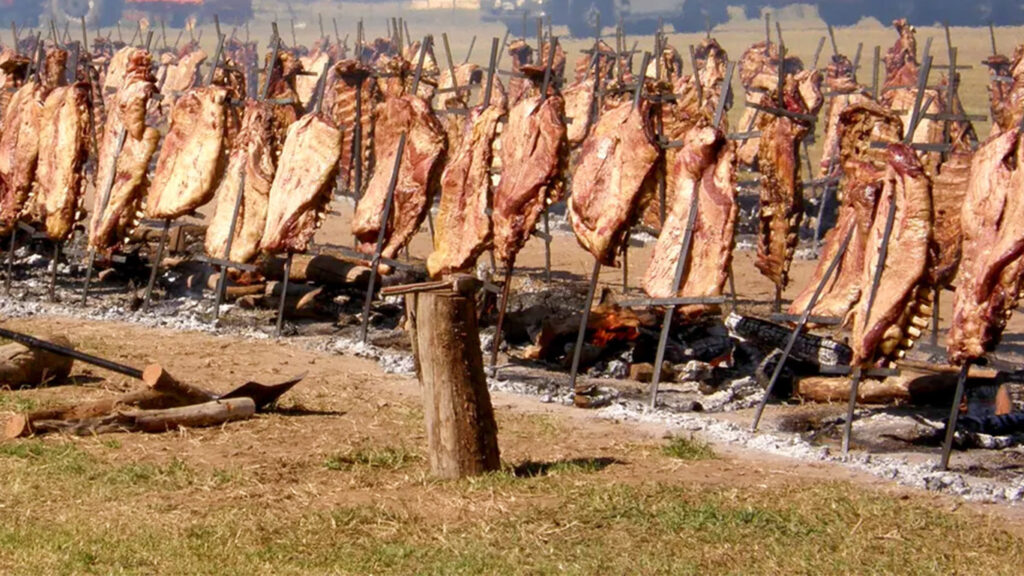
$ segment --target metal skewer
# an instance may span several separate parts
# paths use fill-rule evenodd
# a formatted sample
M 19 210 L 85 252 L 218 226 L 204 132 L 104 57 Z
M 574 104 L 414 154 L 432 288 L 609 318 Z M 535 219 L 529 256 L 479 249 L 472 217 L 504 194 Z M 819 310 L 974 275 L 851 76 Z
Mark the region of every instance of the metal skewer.
M 939 469 L 944 471 L 948 469 L 952 446 L 954 438 L 961 405 L 965 390 L 966 383 L 972 362 L 967 360 L 962 367 L 958 376 L 957 384 L 952 405 L 947 423 L 939 464 Z

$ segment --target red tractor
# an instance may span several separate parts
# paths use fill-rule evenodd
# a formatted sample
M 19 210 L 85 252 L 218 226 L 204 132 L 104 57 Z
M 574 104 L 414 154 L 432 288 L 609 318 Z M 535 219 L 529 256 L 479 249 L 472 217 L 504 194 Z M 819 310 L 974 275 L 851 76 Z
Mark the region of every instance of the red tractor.
M 57 23 L 71 22 L 78 23 L 84 17 L 88 26 L 93 27 L 113 26 L 121 20 L 146 18 L 153 22 L 164 22 L 171 27 L 183 27 L 189 19 L 208 20 L 216 13 L 224 23 L 241 24 L 253 16 L 252 0 L 0 0 L 0 21 L 9 20 L 21 26 L 36 26 L 51 19 Z

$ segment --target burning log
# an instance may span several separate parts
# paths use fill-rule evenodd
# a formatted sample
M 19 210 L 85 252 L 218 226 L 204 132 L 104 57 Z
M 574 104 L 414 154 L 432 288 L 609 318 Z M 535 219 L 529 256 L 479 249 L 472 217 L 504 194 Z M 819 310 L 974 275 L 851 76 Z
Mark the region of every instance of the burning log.
M 59 356 L 40 349 L 34 349 L 18 343 L 10 343 L 0 347 L 0 385 L 14 388 L 40 386 L 62 381 L 69 376 L 73 363 L 71 358 Z M 53 342 L 70 348 L 72 343 L 64 336 L 57 336 L 49 339 Z
M 743 316 L 733 313 L 725 319 L 725 325 L 733 336 L 750 342 L 765 350 L 783 349 L 792 333 L 791 329 L 771 322 L 752 317 Z M 848 366 L 852 358 L 852 350 L 847 346 L 828 338 L 802 333 L 798 337 L 790 356 L 795 360 L 819 366 Z
M 369 280 L 370 268 L 364 264 L 365 260 L 358 258 L 346 258 L 325 254 L 315 255 L 295 254 L 293 258 L 289 276 L 289 282 L 310 282 L 320 285 L 334 287 L 354 287 L 364 289 Z M 263 263 L 262 272 L 268 279 L 277 280 L 283 280 L 285 258 L 267 258 Z
M 414 293 L 407 296 L 408 324 L 415 357 L 418 377 L 422 387 L 428 448 L 432 474 L 443 478 L 454 479 L 500 469 L 500 461 L 496 424 L 484 372 L 476 315 L 475 297 L 472 292 L 460 293 L 449 290 Z
M 159 410 L 137 410 L 78 420 L 42 420 L 33 423 L 33 433 L 38 434 L 53 432 L 60 432 L 83 436 L 113 432 L 135 432 L 160 433 L 183 428 L 193 428 L 218 426 L 228 422 L 251 418 L 255 413 L 255 402 L 250 398 L 234 398 L 225 400 Z

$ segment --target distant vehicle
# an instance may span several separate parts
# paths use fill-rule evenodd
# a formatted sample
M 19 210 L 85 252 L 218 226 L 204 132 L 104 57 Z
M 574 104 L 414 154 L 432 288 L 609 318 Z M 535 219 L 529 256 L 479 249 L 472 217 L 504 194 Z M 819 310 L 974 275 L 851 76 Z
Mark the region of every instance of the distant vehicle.
M 727 7 L 734 6 L 743 8 L 749 18 L 757 18 L 764 8 L 778 8 L 795 4 L 815 4 L 823 20 L 834 26 L 850 26 L 867 17 L 873 17 L 886 25 L 896 18 L 906 18 L 914 23 L 929 24 L 940 22 L 963 26 L 998 25 L 1024 25 L 1024 3 L 1019 0 L 949 0 L 941 3 L 931 0 L 826 0 L 801 2 L 788 0 L 638 0 L 634 3 L 629 0 L 481 0 L 485 19 L 501 21 L 512 30 L 520 32 L 524 13 L 528 19 L 550 16 L 553 25 L 566 25 L 573 37 L 592 36 L 599 18 L 602 27 L 613 27 L 621 20 L 627 34 L 652 34 L 657 28 L 659 19 L 679 32 L 698 32 L 726 22 L 728 18 Z
M 146 18 L 153 22 L 164 22 L 171 27 L 184 27 L 189 19 L 208 20 L 215 14 L 226 23 L 243 23 L 253 16 L 252 0 L 0 0 L 0 22 L 12 21 L 21 26 L 37 26 L 50 20 L 62 25 L 66 22 L 78 23 L 84 17 L 89 27 L 113 26 L 121 20 Z

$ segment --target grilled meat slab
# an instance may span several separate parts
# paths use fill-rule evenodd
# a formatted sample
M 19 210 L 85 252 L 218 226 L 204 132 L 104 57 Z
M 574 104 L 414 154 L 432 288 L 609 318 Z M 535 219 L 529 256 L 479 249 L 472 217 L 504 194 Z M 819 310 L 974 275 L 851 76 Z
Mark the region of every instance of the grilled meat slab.
M 3 131 L 0 135 L 0 231 L 7 232 L 15 225 L 24 207 L 32 186 L 36 172 L 39 149 L 39 133 L 45 96 L 42 87 L 34 81 L 30 81 L 20 88 L 11 99 L 4 118 Z
M 230 253 L 226 257 L 233 262 L 248 262 L 257 256 L 263 232 L 266 226 L 269 197 L 276 170 L 276 160 L 274 156 L 272 112 L 267 104 L 250 100 L 246 104 L 241 130 L 229 154 L 228 164 L 216 194 L 215 209 L 205 237 L 205 247 L 207 255 L 217 258 L 225 257 L 237 195 L 242 193 L 242 202 L 239 208 Z
M 341 132 L 317 114 L 309 114 L 290 126 L 269 194 L 266 223 L 259 246 L 262 251 L 272 253 L 304 253 L 323 219 L 323 212 L 329 202 L 334 185 L 338 162 L 341 154 Z
M 412 238 L 425 218 L 440 184 L 440 177 L 447 149 L 445 132 L 427 102 L 416 96 L 408 95 L 386 100 L 378 110 L 375 131 L 376 166 L 365 193 L 357 205 L 353 219 L 352 230 L 358 241 L 358 250 L 368 254 L 374 253 L 398 151 L 398 143 L 402 133 L 408 134 L 402 157 L 386 232 L 382 255 L 388 258 L 394 257 Z
M 38 169 L 36 175 L 36 188 L 32 202 L 32 213 L 44 223 L 47 235 L 51 240 L 62 241 L 70 236 L 73 226 L 81 216 L 85 189 L 84 166 L 88 157 L 90 136 L 89 124 L 90 88 L 85 82 L 55 89 L 46 99 L 40 121 Z
M 211 200 L 223 169 L 226 91 L 218 86 L 188 90 L 176 103 L 171 113 L 169 130 L 159 155 L 145 211 L 148 218 L 159 219 L 172 219 L 188 214 Z
M 658 239 L 642 283 L 645 292 L 653 298 L 721 296 L 728 277 L 734 244 L 734 230 L 738 210 L 735 181 L 735 148 L 725 140 L 723 134 L 705 125 L 690 130 L 671 170 L 676 173 L 672 205 Z M 694 195 L 697 195 L 696 213 L 689 253 L 678 294 L 673 293 L 673 285 Z M 718 308 L 713 305 L 680 306 L 677 311 L 682 320 L 693 319 Z

